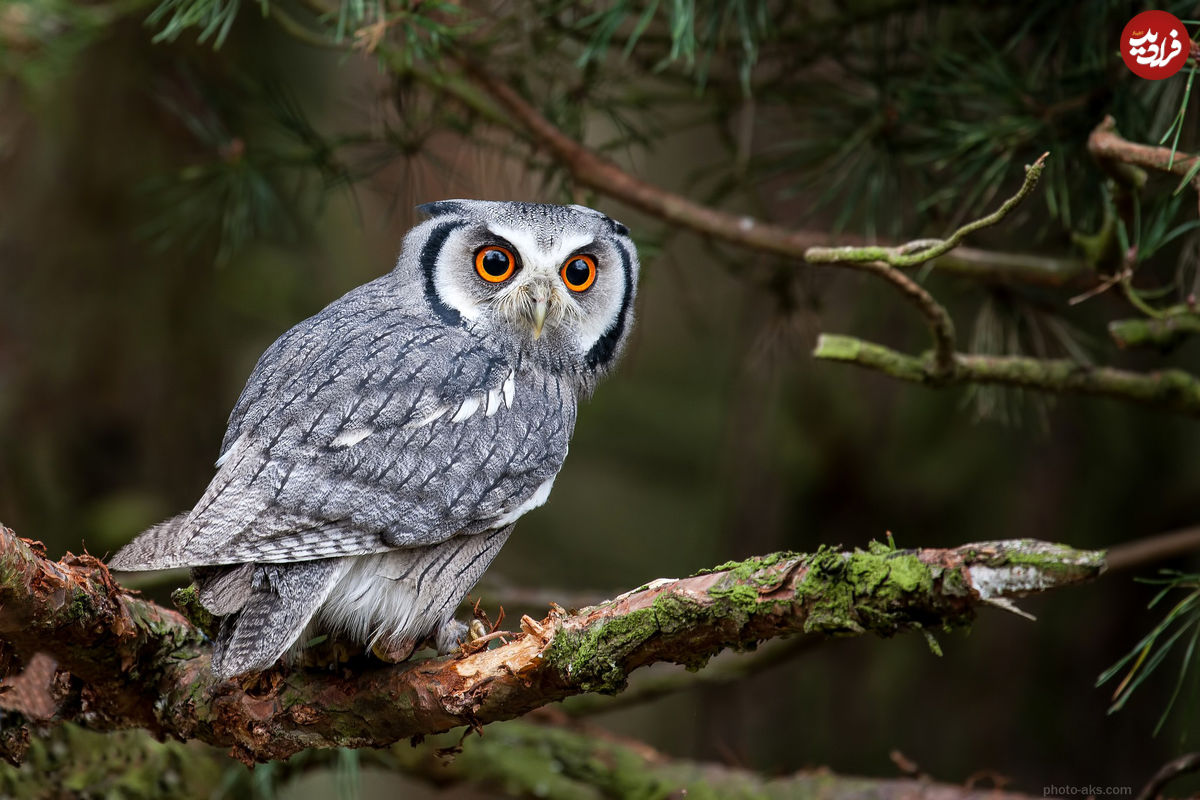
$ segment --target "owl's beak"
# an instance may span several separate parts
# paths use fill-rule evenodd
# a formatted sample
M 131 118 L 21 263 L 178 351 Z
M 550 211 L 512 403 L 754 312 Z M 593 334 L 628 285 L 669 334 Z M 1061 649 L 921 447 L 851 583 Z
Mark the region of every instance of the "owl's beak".
M 548 298 L 543 295 L 539 296 L 535 296 L 532 316 L 533 336 L 535 340 L 539 338 L 543 329 L 547 314 L 548 304 Z

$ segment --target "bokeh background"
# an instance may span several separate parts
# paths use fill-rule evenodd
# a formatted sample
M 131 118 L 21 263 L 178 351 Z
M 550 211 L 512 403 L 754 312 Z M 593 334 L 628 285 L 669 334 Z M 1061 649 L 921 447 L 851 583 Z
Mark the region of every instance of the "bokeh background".
M 67 551 L 109 554 L 140 530 L 193 504 L 209 480 L 228 413 L 258 355 L 283 331 L 351 288 L 389 269 L 420 202 L 453 197 L 588 202 L 631 226 L 644 252 L 637 327 L 624 364 L 583 407 L 568 462 L 547 506 L 523 520 L 481 589 L 485 606 L 517 586 L 603 596 L 756 553 L 860 545 L 892 532 L 900 546 L 944 546 L 1030 536 L 1096 549 L 1195 524 L 1200 513 L 1200 429 L 1195 420 L 1111 400 L 925 389 L 808 356 L 818 331 L 851 333 L 915 352 L 926 346 L 921 321 L 882 284 L 860 275 L 782 264 L 673 231 L 599 195 L 574 194 L 483 134 L 397 124 L 396 114 L 430 100 L 363 56 L 306 47 L 248 6 L 219 51 L 189 35 L 156 44 L 142 17 L 103 5 L 0 2 L 0 521 L 60 556 Z M 1195 681 L 1190 673 L 1162 732 L 1151 735 L 1177 677 L 1174 658 L 1119 714 L 1106 714 L 1112 688 L 1093 685 L 1160 617 L 1145 607 L 1155 590 L 1120 574 L 1022 603 L 1039 621 L 985 609 L 971 633 L 943 637 L 940 659 L 920 636 L 828 642 L 732 685 L 698 689 L 593 719 L 671 754 L 782 774 L 818 765 L 845 774 L 893 776 L 895 749 L 940 781 L 994 780 L 1037 795 L 1046 784 L 1141 786 L 1160 764 L 1195 747 Z M 1103 113 L 1122 110 L 1121 127 L 1157 137 L 1179 106 L 1186 71 L 1168 87 L 1134 86 L 1115 57 L 1116 36 L 1135 4 L 1008 4 L 1003 27 L 981 10 L 937 17 L 964 30 L 953 54 L 969 66 L 1006 47 L 1019 32 L 1034 46 L 1108 62 L 1085 86 L 1058 68 L 1057 84 L 1028 80 L 1029 103 L 1075 103 L 1043 129 L 1023 130 L 999 178 L 1019 182 L 1019 165 L 1048 148 L 1077 211 L 1069 226 L 1038 195 L 1016 216 L 973 241 L 983 248 L 1073 255 L 1070 231 L 1100 224 L 1102 175 L 1079 148 Z M 799 188 L 776 175 L 756 184 L 757 213 L 800 226 L 912 237 L 944 231 L 952 215 L 922 201 L 939 185 L 968 190 L 985 178 L 955 175 L 953 159 L 908 169 L 925 183 L 900 178 L 874 190 L 835 158 L 823 179 Z M 1052 316 L 1084 353 L 1101 363 L 1200 368 L 1195 342 L 1164 355 L 1119 353 L 1104 337 L 1104 322 L 1130 312 L 1112 292 L 1068 310 L 1064 294 L 934 275 L 925 280 L 959 318 L 963 346 L 988 325 L 1011 325 L 1018 340 Z M 649 148 L 631 145 L 610 154 L 636 175 L 704 201 L 719 193 L 707 174 L 729 160 L 722 136 L 746 105 L 722 110 L 698 92 L 691 100 L 624 112 L 659 132 Z M 209 182 L 202 171 L 282 141 L 267 96 L 283 97 L 323 134 L 391 126 L 409 132 L 357 161 L 353 182 L 280 161 L 276 198 L 239 217 L 232 196 L 266 191 L 249 168 L 242 182 Z M 752 156 L 811 149 L 852 122 L 861 80 L 817 63 L 815 81 L 828 95 L 799 92 L 761 110 Z M 828 32 L 831 45 L 865 51 L 874 35 L 896 59 L 929 59 L 881 11 L 879 31 Z M 1006 92 L 979 85 L 959 136 L 1012 112 Z M 1194 274 L 1194 251 L 1185 235 L 1163 250 L 1157 267 L 1167 276 Z M 596 141 L 622 127 L 583 104 L 580 125 Z M 315 774 L 289 786 L 290 796 L 329 796 L 332 774 Z M 366 771 L 363 796 L 389 796 L 401 778 Z M 867 174 L 903 160 L 911 141 L 895 136 Z M 932 96 L 964 89 L 931 72 L 922 86 Z M 41 7 L 68 21 L 59 30 L 31 27 Z M 79 9 L 111 14 L 102 25 L 70 27 Z M 143 587 L 163 599 L 180 575 Z M 803 110 L 805 126 L 778 111 L 784 100 Z M 608 92 L 636 80 L 615 67 Z M 1195 558 L 1145 567 L 1192 568 Z M 546 607 L 507 605 L 510 616 Z M 1196 216 L 1189 198 L 1178 220 Z

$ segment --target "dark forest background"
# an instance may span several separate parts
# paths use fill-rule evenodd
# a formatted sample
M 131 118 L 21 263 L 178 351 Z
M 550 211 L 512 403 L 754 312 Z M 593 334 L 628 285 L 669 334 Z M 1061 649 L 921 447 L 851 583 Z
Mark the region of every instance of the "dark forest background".
M 448 53 L 398 25 L 393 55 L 310 45 L 254 3 L 245 3 L 218 50 L 197 26 L 156 42 L 167 21 L 145 22 L 153 3 L 0 1 L 0 521 L 59 555 L 68 550 L 107 555 L 148 525 L 191 506 L 208 482 L 229 409 L 260 352 L 291 325 L 391 266 L 418 203 L 454 197 L 589 203 L 630 225 L 644 255 L 637 327 L 625 363 L 583 408 L 569 459 L 548 505 L 525 518 L 479 590 L 484 604 L 540 614 L 542 605 L 507 600 L 519 586 L 548 590 L 546 597 L 604 596 L 748 555 L 894 537 L 905 548 L 1029 537 L 1100 549 L 1196 524 L 1200 509 L 1200 427 L 1195 419 L 1121 401 L 995 389 L 929 389 L 809 357 L 818 331 L 850 333 L 915 353 L 927 345 L 919 318 L 871 275 L 816 268 L 702 239 L 570 182 L 543 151 L 440 96 L 432 79 Z M 707 45 L 704 22 L 721 4 L 694 3 L 697 55 L 673 54 L 667 4 L 635 38 L 648 4 L 484 3 L 410 10 L 450 24 L 447 34 L 566 129 L 642 178 L 698 201 L 800 228 L 893 241 L 943 233 L 994 206 L 1021 182 L 1021 166 L 1050 150 L 1047 178 L 1017 212 L 969 242 L 985 249 L 1084 259 L 1080 241 L 1112 222 L 1166 240 L 1139 262 L 1139 285 L 1167 285 L 1164 303 L 1184 301 L 1195 289 L 1197 237 L 1187 224 L 1196 219 L 1195 194 L 1172 194 L 1179 177 L 1150 176 L 1135 217 L 1085 146 L 1089 132 L 1110 113 L 1127 139 L 1156 143 L 1182 108 L 1181 152 L 1196 149 L 1194 102 L 1184 96 L 1190 68 L 1157 85 L 1132 76 L 1116 54 L 1119 29 L 1141 6 L 1119 2 L 968 4 L 882 1 L 845 4 L 735 3 Z M 1158 588 L 1133 582 L 1162 568 L 1197 569 L 1189 555 L 1025 602 L 1037 623 L 985 609 L 971 633 L 943 637 L 940 659 L 920 636 L 825 643 L 732 684 L 699 688 L 592 718 L 668 753 L 780 774 L 819 765 L 844 774 L 896 776 L 895 750 L 941 781 L 994 780 L 1036 795 L 1047 785 L 1139 786 L 1169 758 L 1198 748 L 1194 668 L 1157 737 L 1152 732 L 1174 689 L 1179 652 L 1117 714 L 1107 714 L 1113 685 L 1093 686 L 1163 615 L 1145 607 Z M 1074 357 L 1137 369 L 1200 368 L 1200 346 L 1187 340 L 1168 352 L 1118 350 L 1104 331 L 1108 321 L 1137 314 L 1115 290 L 1070 307 L 1075 290 L 951 276 L 934 269 L 921 277 L 958 319 L 960 349 Z M 283 796 L 327 796 L 333 772 L 291 783 Z M 363 796 L 383 796 L 399 778 L 365 770 Z M 300 6 L 279 5 L 308 31 L 334 31 Z M 164 602 L 181 574 L 141 587 Z M 1116 269 L 1102 252 L 1089 265 L 1102 275 Z M 1196 16 L 1187 4 L 1165 4 L 1186 20 Z

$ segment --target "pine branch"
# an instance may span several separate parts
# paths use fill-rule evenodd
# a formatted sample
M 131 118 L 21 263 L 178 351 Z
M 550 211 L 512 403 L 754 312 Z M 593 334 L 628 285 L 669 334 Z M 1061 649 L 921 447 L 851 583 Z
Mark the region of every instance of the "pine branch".
M 895 550 L 874 543 L 868 551 L 823 549 L 808 555 L 785 553 L 726 564 L 685 579 L 661 579 L 602 604 L 571 614 L 556 608 L 542 621 L 522 618 L 521 631 L 494 649 L 359 671 L 330 672 L 280 667 L 240 682 L 216 680 L 208 669 L 210 653 L 197 630 L 177 614 L 140 599 L 117 586 L 102 563 L 88 555 L 51 562 L 31 543 L 0 527 L 0 633 L 24 658 L 43 651 L 74 676 L 71 693 L 59 705 L 59 719 L 77 719 L 99 729 L 142 727 L 157 735 L 199 740 L 229 748 L 244 761 L 281 759 L 313 747 L 381 747 L 411 737 L 518 717 L 548 703 L 586 692 L 621 691 L 631 671 L 662 660 L 698 667 L 724 648 L 749 648 L 764 640 L 800 632 L 823 637 L 955 628 L 968 624 L 981 603 L 1012 609 L 1010 599 L 1089 580 L 1103 571 L 1103 554 L 1027 540 L 975 544 L 949 549 Z
M 1051 392 L 1102 396 L 1134 402 L 1191 416 L 1200 416 L 1200 378 L 1177 369 L 1146 373 L 1139 373 L 1108 367 L 1096 367 L 1066 360 L 1053 360 L 1016 356 L 954 355 L 955 368 L 949 375 L 938 369 L 930 354 L 917 357 L 907 355 L 878 344 L 847 336 L 822 334 L 813 353 L 816 358 L 851 363 L 878 371 L 897 379 L 932 385 L 980 383 L 1013 386 Z
M 550 152 L 578 183 L 663 220 L 727 243 L 803 261 L 807 250 L 828 244 L 828 232 L 784 228 L 749 216 L 733 214 L 698 203 L 638 178 L 561 132 L 514 89 L 468 61 L 465 69 L 472 83 L 507 113 L 501 116 L 505 126 Z M 929 261 L 939 270 L 985 280 L 1024 283 L 1047 286 L 1088 285 L 1095 283 L 1095 271 L 1081 260 L 960 248 L 957 252 L 945 252 Z M 479 96 L 440 79 L 435 88 L 453 93 L 459 99 L 478 105 Z

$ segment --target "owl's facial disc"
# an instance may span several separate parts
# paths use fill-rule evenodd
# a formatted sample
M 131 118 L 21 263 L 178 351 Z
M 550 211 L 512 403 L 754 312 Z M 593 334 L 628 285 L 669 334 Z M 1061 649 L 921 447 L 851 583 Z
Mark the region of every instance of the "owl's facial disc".
M 504 334 L 497 341 L 515 345 L 544 368 L 574 373 L 587 388 L 614 364 L 629 333 L 636 290 L 639 264 L 627 227 L 596 211 L 585 207 L 464 200 L 453 200 L 422 207 L 432 218 L 409 234 L 404 253 L 411 247 L 416 257 L 402 255 L 396 272 L 414 271 L 430 310 L 443 323 L 476 329 L 481 335 Z

